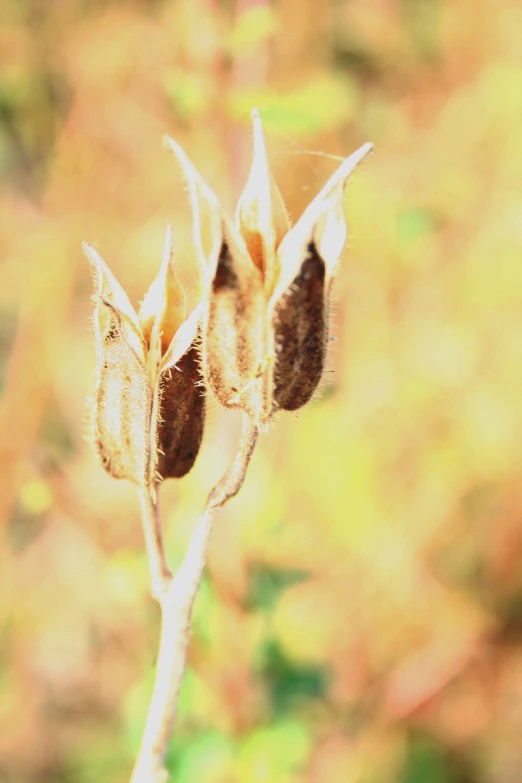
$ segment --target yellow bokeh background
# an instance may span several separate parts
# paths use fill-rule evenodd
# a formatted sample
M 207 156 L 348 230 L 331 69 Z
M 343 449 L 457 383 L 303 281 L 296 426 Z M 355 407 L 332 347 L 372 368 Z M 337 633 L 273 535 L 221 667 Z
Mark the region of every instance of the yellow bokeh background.
M 137 306 L 158 268 L 166 224 L 172 224 L 176 267 L 192 302 L 199 294 L 187 191 L 173 159 L 161 146 L 164 132 L 178 139 L 230 212 L 243 187 L 251 157 L 250 109 L 259 106 L 274 174 L 294 220 L 344 157 L 368 140 L 376 149 L 350 179 L 345 195 L 349 237 L 336 282 L 328 372 L 315 400 L 296 414 L 281 414 L 261 438 L 244 489 L 220 515 L 212 541 L 208 570 L 195 606 L 188 666 L 167 764 L 176 783 L 516 783 L 522 778 L 522 243 L 522 6 L 514 0 L 122 0 L 108 2 L 3 0 L 0 15 L 0 779 L 4 783 L 122 783 L 130 777 L 153 679 L 159 617 L 152 600 L 134 489 L 102 472 L 90 440 L 87 398 L 93 391 L 94 352 L 90 327 L 92 284 L 80 242 L 93 242 Z M 206 495 L 236 447 L 239 418 L 210 400 L 204 447 L 190 476 L 163 486 L 161 499 L 169 561 L 178 564 Z

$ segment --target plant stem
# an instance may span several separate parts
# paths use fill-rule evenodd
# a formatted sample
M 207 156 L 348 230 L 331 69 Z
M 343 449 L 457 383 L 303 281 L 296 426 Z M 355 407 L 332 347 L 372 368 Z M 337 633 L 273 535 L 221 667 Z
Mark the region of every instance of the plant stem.
M 152 593 L 161 607 L 161 630 L 155 682 L 141 745 L 131 779 L 131 783 L 165 783 L 168 775 L 164 767 L 164 760 L 175 716 L 177 702 L 187 656 L 189 626 L 194 602 L 206 564 L 207 550 L 215 517 L 220 509 L 237 493 L 243 484 L 248 466 L 258 437 L 258 428 L 245 416 L 239 445 L 236 453 L 223 477 L 210 492 L 205 507 L 192 535 L 182 564 L 175 576 L 170 576 L 165 558 L 156 504 L 149 493 L 139 492 L 151 575 Z
M 155 598 L 162 593 L 172 580 L 172 575 L 168 567 L 164 550 L 159 512 L 155 491 L 147 487 L 140 487 L 138 491 L 143 529 L 150 570 L 151 586 L 151 592 Z

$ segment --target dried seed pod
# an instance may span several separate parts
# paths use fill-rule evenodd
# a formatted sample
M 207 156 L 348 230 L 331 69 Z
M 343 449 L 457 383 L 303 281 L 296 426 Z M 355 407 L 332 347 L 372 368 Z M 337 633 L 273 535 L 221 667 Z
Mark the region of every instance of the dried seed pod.
M 296 410 L 310 400 L 320 381 L 324 368 L 328 337 L 328 322 L 330 294 L 333 278 L 346 238 L 347 232 L 343 209 L 343 190 L 347 177 L 370 148 L 366 145 L 344 161 L 319 194 L 309 205 L 299 220 L 283 239 L 278 249 L 281 275 L 271 301 L 276 350 L 274 402 L 277 406 L 286 410 Z
M 218 199 L 201 177 L 181 147 L 174 140 L 165 137 L 165 147 L 174 153 L 187 180 L 194 216 L 194 243 L 204 269 L 205 289 L 202 334 L 202 362 L 206 384 L 223 407 L 244 409 L 254 420 L 262 423 L 269 418 L 272 409 L 271 390 L 271 367 L 267 367 L 266 358 L 270 350 L 265 291 L 262 270 L 253 263 L 244 239 L 221 209 Z M 207 255 L 202 250 L 201 215 L 205 210 L 209 213 L 212 230 L 212 250 Z M 242 219 L 248 219 L 246 204 Z
M 141 484 L 146 480 L 149 457 L 148 425 L 150 402 L 150 391 L 144 359 L 144 350 L 135 314 L 125 293 L 106 265 L 93 248 L 85 248 L 91 263 L 96 284 L 94 322 L 96 357 L 96 383 L 94 413 L 94 439 L 104 468 L 115 478 L 127 478 Z
M 223 215 L 217 199 L 180 147 L 170 138 L 165 142 L 176 156 L 187 179 L 194 216 L 195 245 L 201 247 L 201 212 L 205 207 L 214 217 L 215 239 L 207 268 L 206 300 L 203 330 L 203 350 L 205 377 L 210 388 L 223 406 L 243 408 L 262 428 L 277 409 L 296 410 L 310 399 L 319 382 L 324 367 L 327 339 L 329 299 L 332 279 L 346 238 L 346 226 L 342 206 L 344 184 L 354 168 L 371 151 L 372 145 L 366 144 L 344 161 L 307 208 L 295 226 L 290 227 L 283 201 L 270 173 L 259 114 L 253 111 L 254 156 L 247 183 L 239 201 L 234 225 Z
M 237 245 L 231 237 L 227 236 L 225 228 L 223 240 L 211 280 L 211 292 L 205 318 L 204 367 L 209 386 L 220 403 L 226 407 L 241 407 L 254 418 L 264 418 L 266 406 L 264 379 L 258 373 L 264 354 L 265 312 L 265 299 L 262 287 L 262 279 L 258 269 L 252 265 L 244 249 Z
M 83 245 L 91 264 L 97 284 L 95 318 L 95 340 L 97 359 L 97 377 L 94 416 L 95 441 L 104 467 L 115 478 L 127 478 L 142 486 L 151 486 L 166 478 L 183 476 L 190 470 L 196 458 L 202 439 L 205 413 L 198 362 L 198 325 L 201 318 L 200 306 L 185 320 L 185 296 L 171 268 L 171 236 L 168 230 L 160 273 L 149 289 L 138 316 L 132 307 L 125 293 L 97 252 L 91 246 Z
M 115 478 L 127 478 L 139 484 L 146 482 L 149 456 L 148 422 L 150 403 L 150 389 L 146 370 L 142 362 L 124 336 L 120 319 L 111 307 L 102 303 L 110 312 L 109 325 L 104 335 L 99 338 L 98 350 L 99 358 L 98 376 L 95 401 L 95 415 L 94 426 L 96 447 L 105 469 Z
M 307 247 L 306 256 L 294 280 L 275 305 L 273 322 L 275 335 L 276 357 L 274 376 L 274 401 L 280 408 L 292 411 L 301 407 L 310 400 L 320 380 L 324 366 L 327 337 L 326 310 L 327 300 L 325 263 L 319 254 L 315 244 L 312 240 Z

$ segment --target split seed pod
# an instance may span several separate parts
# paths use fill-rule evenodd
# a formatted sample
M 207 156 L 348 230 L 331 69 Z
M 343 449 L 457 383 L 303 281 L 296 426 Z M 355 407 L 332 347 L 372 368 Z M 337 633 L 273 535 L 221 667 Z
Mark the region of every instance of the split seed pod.
M 168 228 L 161 268 L 144 299 L 137 315 L 125 292 L 108 267 L 93 247 L 84 243 L 83 248 L 91 265 L 96 287 L 94 320 L 96 355 L 96 388 L 93 414 L 95 443 L 104 468 L 115 478 L 127 478 L 142 486 L 153 486 L 166 478 L 183 476 L 191 469 L 200 447 L 204 423 L 204 400 L 202 395 L 197 348 L 200 305 L 186 318 L 185 295 L 172 269 L 171 252 L 171 232 Z
M 241 407 L 263 428 L 277 409 L 296 410 L 310 400 L 320 380 L 324 366 L 328 333 L 328 313 L 332 281 L 347 235 L 343 206 L 344 185 L 355 167 L 373 149 L 371 144 L 364 145 L 344 161 L 309 205 L 295 225 L 291 227 L 282 197 L 270 173 L 259 112 L 253 111 L 254 155 L 249 177 L 238 203 L 234 223 L 224 214 L 215 195 L 201 177 L 180 146 L 167 137 L 165 144 L 175 155 L 187 179 L 194 216 L 194 241 L 202 257 L 201 214 L 205 211 L 211 214 L 214 237 L 213 248 L 207 260 L 206 299 L 203 320 L 203 365 L 208 386 L 224 407 Z

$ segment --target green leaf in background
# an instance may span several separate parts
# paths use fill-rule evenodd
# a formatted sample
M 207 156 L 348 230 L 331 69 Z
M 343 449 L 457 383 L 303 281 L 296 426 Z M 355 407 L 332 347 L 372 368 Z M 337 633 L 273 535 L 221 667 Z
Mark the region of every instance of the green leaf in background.
M 435 229 L 435 222 L 433 216 L 428 212 L 420 208 L 412 207 L 398 212 L 396 226 L 399 242 L 403 243 L 429 233 Z
M 357 109 L 359 93 L 356 83 L 347 75 L 340 76 L 332 73 L 312 78 L 290 91 L 260 90 L 237 90 L 232 94 L 230 108 L 232 116 L 242 119 L 249 116 L 252 106 L 257 105 L 260 110 L 266 127 L 275 131 L 292 135 L 311 134 L 332 129 L 352 119 Z
M 197 636 L 199 642 L 205 646 L 211 644 L 212 640 L 212 636 L 210 626 L 208 619 L 219 605 L 219 599 L 215 594 L 208 576 L 204 575 L 195 601 L 192 618 L 192 628 L 191 633 Z
M 163 88 L 175 111 L 184 119 L 194 119 L 204 114 L 208 107 L 212 94 L 212 82 L 203 74 L 179 68 L 167 71 L 163 78 Z
M 172 749 L 167 760 L 167 765 L 177 783 L 196 783 L 203 780 L 207 783 L 223 783 L 231 778 L 226 776 L 230 768 L 233 752 L 232 744 L 227 737 L 216 732 L 207 732 L 199 735 L 193 740 L 184 742 L 182 747 L 178 741 L 176 748 Z
M 239 14 L 235 25 L 229 36 L 229 51 L 231 55 L 241 56 L 243 54 L 250 54 L 254 48 L 271 36 L 277 28 L 277 17 L 273 9 L 266 5 L 255 5 L 251 7 L 245 7 L 245 10 Z
M 248 610 L 253 610 L 257 609 L 268 610 L 274 607 L 281 593 L 288 587 L 298 582 L 306 580 L 309 576 L 306 571 L 299 569 L 291 569 L 287 570 L 272 568 L 262 563 L 254 563 L 249 566 L 247 594 L 245 601 L 245 605 Z
M 285 720 L 257 730 L 247 736 L 236 751 L 236 759 L 237 779 L 244 783 L 285 783 L 295 779 L 295 774 L 304 768 L 313 745 L 313 741 L 308 727 L 302 723 L 290 720 Z
M 276 643 L 268 640 L 258 651 L 257 660 L 254 664 L 256 672 L 261 676 L 270 695 L 270 699 L 274 715 L 279 715 L 293 710 L 304 702 L 308 702 L 312 700 L 323 699 L 328 681 L 328 672 L 323 668 L 312 666 L 296 666 L 287 658 Z
M 408 744 L 406 758 L 403 770 L 400 777 L 401 783 L 466 783 L 466 779 L 458 774 L 450 762 L 444 749 L 427 736 L 412 734 Z
M 99 725 L 90 720 L 83 727 L 83 732 L 77 734 L 70 748 L 61 770 L 57 770 L 54 778 L 57 783 L 95 783 L 102 781 L 109 783 L 120 780 L 122 768 L 129 767 L 132 762 L 116 740 L 118 733 L 117 727 L 113 725 L 112 730 L 108 730 L 107 726 Z

